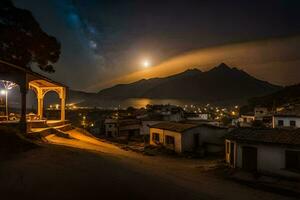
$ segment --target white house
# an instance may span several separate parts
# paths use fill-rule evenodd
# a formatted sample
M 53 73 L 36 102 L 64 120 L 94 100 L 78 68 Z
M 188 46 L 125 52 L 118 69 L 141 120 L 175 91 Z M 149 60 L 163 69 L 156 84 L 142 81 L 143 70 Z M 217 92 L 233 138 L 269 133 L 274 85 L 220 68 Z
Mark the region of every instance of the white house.
M 278 109 L 275 115 L 273 115 L 272 123 L 272 127 L 275 128 L 300 128 L 300 105 L 298 104 L 286 104 L 288 105 L 284 105 L 282 108 Z
M 300 128 L 300 115 L 294 114 L 277 114 L 273 116 L 272 123 L 273 128 Z
M 269 175 L 274 175 L 293 178 L 300 178 L 300 129 L 286 130 L 288 129 L 261 129 L 239 128 L 230 132 L 225 138 L 226 149 L 225 158 L 228 165 L 234 168 L 240 168 L 252 172 L 257 172 Z
M 217 127 L 212 125 L 204 124 L 192 124 L 173 122 L 163 122 L 150 126 L 150 145 L 161 145 L 178 153 L 196 151 L 202 149 L 208 153 L 218 153 L 223 152 L 224 148 L 223 136 L 227 133 L 227 128 Z

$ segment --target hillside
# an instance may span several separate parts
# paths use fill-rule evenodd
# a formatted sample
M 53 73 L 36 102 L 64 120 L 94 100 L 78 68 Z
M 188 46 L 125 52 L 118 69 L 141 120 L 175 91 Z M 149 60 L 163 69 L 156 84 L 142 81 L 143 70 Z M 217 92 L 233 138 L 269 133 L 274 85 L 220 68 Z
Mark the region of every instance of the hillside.
M 178 74 L 163 78 L 144 79 L 128 84 L 122 84 L 102 90 L 95 96 L 89 99 L 86 103 L 91 102 L 95 103 L 97 100 L 122 100 L 130 98 L 170 99 L 189 100 L 204 102 L 215 102 L 237 100 L 245 100 L 257 96 L 267 95 L 282 88 L 280 87 L 269 83 L 265 81 L 259 80 L 251 76 L 245 72 L 236 68 L 232 68 L 223 63 L 209 71 L 203 72 L 197 69 L 190 69 Z
M 289 103 L 299 103 L 300 101 L 300 84 L 298 84 L 296 85 L 288 86 L 276 92 L 262 97 L 258 97 L 252 98 L 249 100 L 249 105 L 254 106 L 252 107 L 260 105 L 261 106 L 271 107 L 276 106 L 276 107 L 279 106 Z

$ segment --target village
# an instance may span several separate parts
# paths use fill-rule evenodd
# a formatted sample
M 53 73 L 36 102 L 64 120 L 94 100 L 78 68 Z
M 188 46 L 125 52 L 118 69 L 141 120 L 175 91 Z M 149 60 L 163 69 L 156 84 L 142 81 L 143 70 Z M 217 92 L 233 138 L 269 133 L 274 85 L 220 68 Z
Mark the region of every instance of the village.
M 183 169 L 195 164 L 204 174 L 219 174 L 213 176 L 222 177 L 234 181 L 255 185 L 257 189 L 266 188 L 272 192 L 294 196 L 298 195 L 299 183 L 300 155 L 299 146 L 300 136 L 299 129 L 300 125 L 299 104 L 289 104 L 270 110 L 265 107 L 255 107 L 253 112 L 242 114 L 240 106 L 223 107 L 207 104 L 202 106 L 188 105 L 181 107 L 177 105 L 148 105 L 142 108 L 129 107 L 125 109 L 118 108 L 110 109 L 89 108 L 66 102 L 66 87 L 43 76 L 10 64 L 4 63 L 1 70 L 11 74 L 12 80 L 18 80 L 18 85 L 9 81 L 2 82 L 8 89 L 2 92 L 1 103 L 8 99 L 9 91 L 14 87 L 21 87 L 28 84 L 30 89 L 35 90 L 38 100 L 37 109 L 28 111 L 26 107 L 21 107 L 21 114 L 13 113 L 7 109 L 2 109 L 1 127 L 14 127 L 18 124 L 24 136 L 36 145 L 53 144 L 67 146 L 75 148 L 104 152 L 115 155 L 125 155 L 135 159 L 138 154 L 143 162 L 167 162 L 167 166 L 180 164 Z M 53 91 L 59 94 L 61 104 L 51 105 L 44 110 L 44 101 L 45 93 Z M 26 93 L 21 97 L 22 105 L 26 106 Z M 18 75 L 20 79 L 13 79 Z M 22 83 L 22 77 L 26 77 Z
M 192 105 L 178 106 L 168 104 L 164 105 L 148 105 L 142 108 L 129 107 L 125 109 L 117 108 L 110 109 L 81 107 L 73 103 L 66 103 L 65 86 L 51 80 L 39 74 L 25 71 L 24 75 L 31 77 L 30 88 L 38 92 L 36 97 L 40 98 L 36 113 L 23 111 L 24 118 L 25 118 L 27 137 L 40 143 L 38 138 L 51 143 L 93 150 L 100 148 L 89 146 L 96 143 L 111 145 L 123 150 L 136 153 L 146 157 L 171 158 L 179 161 L 183 158 L 195 163 L 202 162 L 202 167 L 211 172 L 227 169 L 230 173 L 222 171 L 222 175 L 236 181 L 244 181 L 250 184 L 276 191 L 293 195 L 298 195 L 299 183 L 295 184 L 300 178 L 299 172 L 300 166 L 300 153 L 299 148 L 300 142 L 300 104 L 289 104 L 271 109 L 259 106 L 254 108 L 253 112 L 241 113 L 242 108 L 238 105 L 227 107 L 215 106 L 208 104 L 201 106 Z M 47 109 L 43 110 L 43 95 L 49 91 L 57 91 L 61 99 L 61 104 L 50 105 Z M 1 126 L 13 125 L 19 121 L 22 122 L 22 116 L 14 113 L 6 115 L 3 111 Z M 83 145 L 75 143 L 71 145 L 72 139 L 88 143 Z M 6 81 L 4 84 L 17 86 L 12 82 Z M 7 67 L 19 71 L 15 66 L 7 65 Z
M 26 0 L 0 0 L 0 200 L 24 199 L 63 200 L 102 199 L 135 200 L 164 200 L 168 199 L 189 200 L 210 200 L 214 199 L 235 200 L 293 200 L 300 199 L 300 114 L 299 51 L 300 45 L 299 24 L 299 2 L 293 1 L 179 1 L 99 1 L 67 0 L 46 1 Z

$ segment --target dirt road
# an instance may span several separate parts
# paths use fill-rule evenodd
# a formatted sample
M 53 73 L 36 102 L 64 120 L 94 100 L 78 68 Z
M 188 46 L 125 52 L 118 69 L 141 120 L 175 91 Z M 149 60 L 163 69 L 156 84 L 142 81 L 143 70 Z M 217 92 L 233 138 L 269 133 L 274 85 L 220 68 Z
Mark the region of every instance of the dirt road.
M 46 138 L 49 142 L 57 145 L 45 145 L 45 147 L 35 149 L 19 155 L 13 159 L 0 164 L 0 200 L 13 199 L 98 199 L 128 199 L 132 200 L 137 199 L 182 199 L 186 200 L 193 199 L 201 200 L 212 199 L 253 199 L 268 200 L 273 199 L 277 200 L 291 199 L 282 196 L 250 188 L 222 178 L 206 172 L 199 168 L 211 163 L 209 161 L 199 160 L 193 160 L 181 158 L 172 158 L 156 156 L 146 156 L 132 152 L 122 150 L 110 144 L 105 143 L 91 137 L 82 134 L 75 130 L 69 132 L 73 139 L 63 138 L 51 135 Z

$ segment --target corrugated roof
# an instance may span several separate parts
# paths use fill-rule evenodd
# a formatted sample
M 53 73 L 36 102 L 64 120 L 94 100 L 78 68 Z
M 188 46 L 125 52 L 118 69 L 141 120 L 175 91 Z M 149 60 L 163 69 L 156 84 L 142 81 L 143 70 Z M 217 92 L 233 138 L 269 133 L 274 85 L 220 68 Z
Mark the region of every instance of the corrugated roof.
M 239 128 L 232 131 L 225 136 L 226 139 L 230 139 L 240 141 L 254 143 L 266 143 L 272 144 L 293 145 L 299 145 L 300 147 L 300 129 L 264 129 L 244 128 Z
M 151 125 L 148 127 L 153 128 L 154 128 L 166 130 L 177 132 L 181 133 L 193 128 L 199 127 L 199 124 L 188 124 L 184 123 L 170 122 L 162 122 L 157 124 Z

